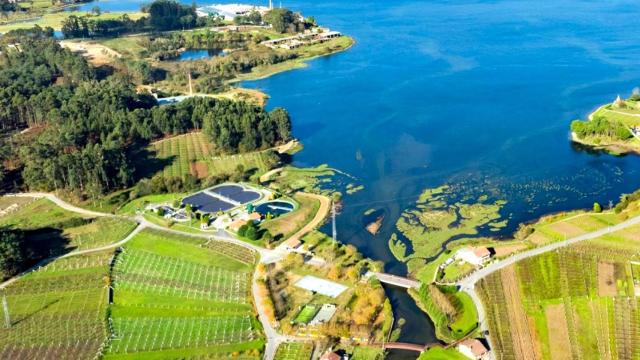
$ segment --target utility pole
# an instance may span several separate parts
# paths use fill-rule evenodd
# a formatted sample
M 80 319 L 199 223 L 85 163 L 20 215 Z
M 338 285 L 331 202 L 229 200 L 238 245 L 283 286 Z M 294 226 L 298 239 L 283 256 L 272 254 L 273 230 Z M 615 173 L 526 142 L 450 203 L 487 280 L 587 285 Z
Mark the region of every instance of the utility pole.
M 10 328 L 11 326 L 11 321 L 9 311 L 8 302 L 6 296 L 7 295 L 3 295 L 3 305 L 5 322 L 5 326 L 6 328 Z
M 334 242 L 338 241 L 337 240 L 337 236 L 336 219 L 336 211 L 335 202 L 332 202 L 332 234 Z

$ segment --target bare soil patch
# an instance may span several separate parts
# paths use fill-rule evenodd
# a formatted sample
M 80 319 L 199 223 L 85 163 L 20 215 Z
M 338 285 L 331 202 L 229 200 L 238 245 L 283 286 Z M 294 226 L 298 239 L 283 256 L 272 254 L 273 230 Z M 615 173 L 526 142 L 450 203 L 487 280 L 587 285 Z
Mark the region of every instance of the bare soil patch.
M 60 45 L 69 49 L 74 52 L 78 52 L 88 59 L 88 61 L 95 65 L 104 65 L 112 62 L 114 58 L 120 58 L 121 54 L 103 45 L 95 43 L 83 42 L 61 41 Z
M 530 241 L 534 244 L 537 245 L 541 245 L 550 242 L 551 240 L 543 234 L 539 232 L 535 231 L 531 236 L 526 239 Z
M 517 359 L 527 360 L 540 359 L 541 355 L 540 349 L 541 345 L 537 340 L 536 333 L 530 328 L 530 321 L 524 309 L 518 284 L 515 266 L 511 265 L 500 272 L 504 292 L 506 300 L 507 310 L 514 347 L 514 354 Z
M 599 296 L 617 296 L 617 290 L 615 274 L 615 266 L 613 263 L 599 262 L 597 271 L 598 277 L 598 290 Z
M 522 250 L 526 249 L 526 245 L 522 244 L 517 244 L 519 245 L 513 245 L 497 247 L 494 248 L 496 257 L 505 257 Z
M 569 337 L 569 331 L 565 315 L 564 304 L 553 304 L 547 306 L 545 309 L 545 313 L 550 342 L 549 342 L 551 358 L 557 360 L 572 359 L 571 345 Z
M 200 179 L 207 178 L 209 174 L 209 168 L 207 163 L 202 161 L 191 162 L 191 174 L 195 176 Z
M 569 238 L 581 235 L 587 232 L 586 231 L 575 225 L 568 222 L 560 222 L 549 226 L 555 232 L 565 235 L 567 239 Z

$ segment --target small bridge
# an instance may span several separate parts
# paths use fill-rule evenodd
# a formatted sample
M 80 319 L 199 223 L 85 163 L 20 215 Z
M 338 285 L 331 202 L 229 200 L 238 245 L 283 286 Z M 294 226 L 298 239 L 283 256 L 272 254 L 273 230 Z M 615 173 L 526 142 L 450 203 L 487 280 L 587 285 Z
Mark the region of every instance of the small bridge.
M 372 346 L 385 348 L 383 349 L 387 350 L 391 349 L 396 350 L 402 350 L 413 351 L 421 353 L 426 350 L 430 346 L 427 346 L 416 344 L 397 342 L 390 342 L 388 343 L 378 343 L 372 344 Z
M 385 273 L 373 272 L 369 272 L 364 276 L 370 277 L 372 276 L 377 278 L 381 282 L 386 284 L 400 287 L 408 289 L 415 288 L 420 288 L 421 284 L 418 281 L 395 275 Z

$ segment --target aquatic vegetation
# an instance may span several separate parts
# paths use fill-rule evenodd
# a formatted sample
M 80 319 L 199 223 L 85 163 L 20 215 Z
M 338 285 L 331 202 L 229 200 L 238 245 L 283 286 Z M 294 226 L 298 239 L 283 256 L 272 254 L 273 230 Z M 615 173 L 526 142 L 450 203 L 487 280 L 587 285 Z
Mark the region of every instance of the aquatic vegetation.
M 364 190 L 365 186 L 363 185 L 356 185 L 349 183 L 346 188 L 346 193 L 349 195 L 351 195 L 363 190 Z
M 393 233 L 388 241 L 388 245 L 394 257 L 400 261 L 405 261 L 407 257 L 407 248 L 406 244 L 401 241 L 403 240 L 398 239 L 397 234 Z
M 410 242 L 414 251 L 412 255 L 407 255 L 403 251 L 405 245 L 393 235 L 389 240 L 389 247 L 397 258 L 406 261 L 413 259 L 427 259 L 438 255 L 449 242 L 478 235 L 481 229 L 495 231 L 506 226 L 508 220 L 497 221 L 502 218 L 500 211 L 506 202 L 501 200 L 489 201 L 489 196 L 485 195 L 479 197 L 474 203 L 457 201 L 451 187 L 446 185 L 432 189 L 426 189 L 417 200 L 415 208 L 406 210 L 397 221 L 396 227 Z M 422 262 L 412 261 L 408 263 L 410 271 L 415 272 Z

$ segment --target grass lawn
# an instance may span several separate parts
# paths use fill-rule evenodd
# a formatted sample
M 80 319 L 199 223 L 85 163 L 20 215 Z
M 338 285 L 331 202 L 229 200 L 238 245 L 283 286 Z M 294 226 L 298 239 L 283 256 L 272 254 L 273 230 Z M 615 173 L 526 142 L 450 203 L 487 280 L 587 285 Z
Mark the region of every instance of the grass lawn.
M 311 221 L 320 208 L 320 201 L 300 194 L 296 194 L 293 199 L 298 203 L 298 207 L 294 211 L 276 218 L 272 220 L 266 221 L 261 224 L 261 228 L 269 231 L 277 241 L 286 240 Z
M 385 351 L 378 347 L 358 346 L 353 349 L 352 354 L 352 360 L 380 360 L 384 359 Z
M 319 311 L 319 307 L 315 305 L 310 304 L 306 304 L 295 317 L 293 320 L 294 323 L 299 324 L 308 324 L 315 316 L 318 312 Z
M 271 65 L 263 65 L 252 68 L 251 72 L 237 75 L 233 82 L 241 81 L 262 79 L 278 73 L 294 69 L 306 67 L 306 61 L 310 60 L 317 57 L 327 55 L 345 50 L 354 44 L 355 41 L 351 38 L 344 36 L 331 40 L 322 44 L 307 45 L 294 50 L 277 50 L 284 53 L 295 52 L 299 58 Z
M 114 272 L 114 304 L 111 309 L 115 338 L 108 346 L 106 359 L 131 358 L 171 358 L 175 356 L 195 355 L 224 357 L 236 353 L 244 358 L 258 359 L 264 344 L 261 326 L 255 316 L 251 301 L 250 290 L 253 264 L 243 262 L 224 254 L 215 247 L 203 246 L 206 240 L 186 237 L 155 231 L 144 231 L 129 242 L 118 256 Z M 222 244 L 229 251 L 243 254 L 248 250 L 231 244 Z
M 4 33 L 16 29 L 26 29 L 31 28 L 38 24 L 41 27 L 51 27 L 55 30 L 60 30 L 64 21 L 69 17 L 73 15 L 81 17 L 83 16 L 87 16 L 93 19 L 101 19 L 103 20 L 119 18 L 125 13 L 118 12 L 105 12 L 98 16 L 90 15 L 86 12 L 70 11 L 63 11 L 59 12 L 46 13 L 42 17 L 33 19 L 32 21 L 23 21 L 11 23 L 7 23 L 0 25 L 0 33 Z M 139 12 L 134 12 L 132 13 L 126 13 L 134 21 L 144 16 L 144 14 Z
M 147 50 L 139 43 L 143 36 L 128 36 L 122 37 L 96 40 L 101 44 L 111 49 L 124 56 L 133 58 L 138 59 L 142 58 Z
M 27 231 L 27 240 L 40 244 L 44 247 L 51 247 L 50 251 L 59 252 L 67 252 L 71 250 L 83 250 L 108 245 L 124 239 L 136 226 L 135 222 L 122 219 L 108 218 L 87 218 L 75 213 L 70 212 L 63 209 L 46 199 L 38 199 L 24 204 L 16 211 L 0 219 L 0 226 L 8 226 Z M 55 246 L 63 247 L 54 251 Z
M 26 230 L 33 230 L 48 227 L 61 227 L 60 224 L 76 219 L 83 219 L 80 215 L 67 211 L 59 207 L 52 202 L 46 199 L 38 199 L 21 207 L 16 211 L 7 216 L 0 218 L 0 226 L 7 226 L 14 227 Z
M 455 349 L 447 349 L 439 347 L 434 347 L 422 353 L 418 359 L 419 360 L 468 360 L 468 358 L 459 352 Z
M 463 292 L 457 292 L 454 296 L 456 297 L 460 305 L 460 309 L 458 312 L 458 316 L 454 322 L 450 325 L 453 332 L 457 334 L 468 334 L 476 328 L 478 323 L 478 316 L 476 308 L 470 296 Z
M 295 342 L 289 342 L 281 344 L 278 348 L 275 356 L 275 360 L 310 360 L 313 350 L 313 346 L 311 343 Z
M 182 199 L 189 194 L 183 193 L 169 193 L 171 194 L 166 194 L 150 195 L 139 198 L 126 203 L 125 205 L 118 209 L 117 213 L 121 215 L 134 215 L 138 210 L 143 211 L 146 206 L 150 203 L 173 203 L 173 201 Z

